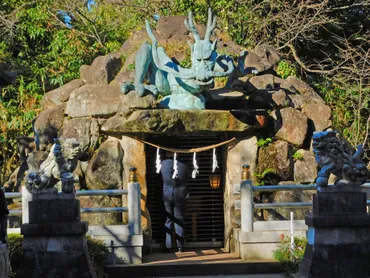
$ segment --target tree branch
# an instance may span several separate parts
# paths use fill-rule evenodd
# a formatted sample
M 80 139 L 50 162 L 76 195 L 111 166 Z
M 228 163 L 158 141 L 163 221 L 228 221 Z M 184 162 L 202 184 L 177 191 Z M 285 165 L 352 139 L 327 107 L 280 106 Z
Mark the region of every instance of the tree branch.
M 328 70 L 321 70 L 311 69 L 306 66 L 301 60 L 298 56 L 294 47 L 292 44 L 287 44 L 287 45 L 290 49 L 295 60 L 305 71 L 313 73 L 327 74 L 331 74 L 340 69 L 352 70 L 351 69 L 351 68 L 341 66 L 344 62 L 340 65 L 332 69 Z
M 88 23 L 90 23 L 93 29 L 92 32 L 95 35 L 93 35 L 99 44 L 105 48 L 105 46 L 97 30 L 95 22 L 90 19 L 77 8 L 75 9 L 78 15 L 80 15 L 81 19 L 85 19 Z M 84 22 L 86 26 L 90 29 L 89 25 Z
M 86 37 L 96 38 L 93 35 L 80 31 L 74 28 L 67 25 L 61 20 L 59 19 L 57 15 L 53 13 L 49 10 L 47 11 L 56 19 L 58 24 L 62 26 L 71 30 L 74 30 L 76 33 Z
M 355 3 L 350 5 L 337 7 L 331 8 L 324 10 L 327 12 L 331 12 L 341 10 L 352 9 L 350 8 L 365 6 L 370 6 L 370 3 L 368 2 L 363 2 L 361 3 Z

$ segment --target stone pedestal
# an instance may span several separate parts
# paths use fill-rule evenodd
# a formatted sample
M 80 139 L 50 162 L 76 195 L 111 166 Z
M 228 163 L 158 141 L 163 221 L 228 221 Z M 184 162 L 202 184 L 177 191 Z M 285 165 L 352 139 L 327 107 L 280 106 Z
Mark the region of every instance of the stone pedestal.
M 6 244 L 1 244 L 1 241 L 0 243 L 0 278 L 6 278 L 10 277 L 9 264 L 9 258 L 8 249 Z
M 360 192 L 360 187 L 355 188 L 327 187 L 314 195 L 313 202 L 313 215 L 306 216 L 306 224 L 308 225 L 307 244 L 305 253 L 297 277 L 303 278 L 314 277 L 323 277 L 348 278 L 355 277 L 357 278 L 370 276 L 370 217 L 366 211 L 366 193 Z
M 24 237 L 23 250 L 24 254 L 23 263 L 23 272 L 27 273 L 27 277 L 66 277 L 75 278 L 90 277 L 94 278 L 97 277 L 93 269 L 88 252 L 86 239 L 87 223 L 80 221 L 80 206 L 79 201 L 74 198 L 74 194 L 65 194 L 50 194 L 34 195 L 33 200 L 29 202 L 29 223 L 21 225 L 21 233 Z

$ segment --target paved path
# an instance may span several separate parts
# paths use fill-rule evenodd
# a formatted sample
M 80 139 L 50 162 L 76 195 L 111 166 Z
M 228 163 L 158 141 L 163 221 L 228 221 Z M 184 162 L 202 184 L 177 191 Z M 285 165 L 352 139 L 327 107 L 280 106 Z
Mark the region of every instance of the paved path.
M 225 252 L 224 248 L 214 248 L 212 249 L 189 249 L 188 251 L 180 253 L 179 252 L 161 253 L 155 253 L 148 255 L 144 255 L 143 264 L 151 264 L 149 265 L 158 264 L 187 264 L 191 263 L 195 264 L 214 263 L 234 263 L 257 262 L 276 262 L 272 260 L 243 260 L 239 258 L 236 254 L 232 253 Z
M 235 254 L 226 252 L 221 248 L 206 249 L 188 249 L 184 252 L 155 253 L 148 255 L 144 255 L 142 264 L 136 265 L 109 266 L 108 273 L 110 277 L 130 277 L 171 278 L 284 278 L 284 276 L 278 273 L 281 269 L 280 265 L 277 261 L 255 260 L 242 260 Z
M 191 278 L 284 278 L 285 276 L 281 274 L 252 274 L 248 275 L 222 275 L 216 276 L 212 275 L 208 276 L 191 276 Z M 152 277 L 155 278 L 189 278 L 189 276 L 177 276 L 175 277 Z

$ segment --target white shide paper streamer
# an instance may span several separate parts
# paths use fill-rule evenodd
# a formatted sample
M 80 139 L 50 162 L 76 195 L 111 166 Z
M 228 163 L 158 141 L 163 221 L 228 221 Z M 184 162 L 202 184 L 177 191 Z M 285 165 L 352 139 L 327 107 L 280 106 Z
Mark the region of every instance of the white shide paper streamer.
M 177 158 L 177 153 L 174 153 L 174 157 L 173 168 L 174 171 L 172 177 L 174 179 L 177 177 L 178 171 L 177 161 L 176 156 Z
M 216 149 L 214 147 L 213 152 L 213 159 L 212 168 L 212 172 L 215 172 L 216 168 L 219 168 L 217 161 L 216 153 Z
M 198 167 L 196 158 L 196 154 L 194 151 L 193 156 L 193 164 L 194 170 L 192 172 L 192 178 L 195 179 L 197 174 L 199 174 L 199 170 L 198 172 L 199 167 Z
M 156 173 L 159 173 L 161 169 L 162 164 L 161 166 L 160 152 L 159 154 L 160 149 L 158 148 L 157 147 L 156 159 L 156 163 L 155 161 L 156 165 Z

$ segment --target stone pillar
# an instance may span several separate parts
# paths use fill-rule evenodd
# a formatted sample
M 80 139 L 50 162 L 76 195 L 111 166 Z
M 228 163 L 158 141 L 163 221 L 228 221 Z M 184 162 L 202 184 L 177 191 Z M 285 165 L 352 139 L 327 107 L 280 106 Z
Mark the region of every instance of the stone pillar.
M 97 277 L 95 271 L 92 266 L 87 247 L 87 241 L 85 235 L 87 231 L 87 222 L 80 222 L 80 205 L 78 200 L 76 200 L 74 194 L 63 194 L 37 194 L 33 195 L 33 200 L 29 202 L 29 223 L 21 225 L 21 233 L 24 237 L 23 248 L 23 270 L 29 278 L 38 277 L 61 277 L 80 278 L 84 277 L 93 278 Z
M 24 187 L 26 186 L 22 186 L 21 190 L 22 194 L 22 224 L 30 223 L 29 222 L 29 202 L 32 201 L 32 194 Z
M 132 235 L 140 235 L 142 230 L 141 227 L 141 210 L 140 201 L 141 197 L 140 190 L 140 185 L 137 181 L 136 168 L 131 168 L 130 171 L 130 177 L 128 185 L 128 221 L 130 226 L 130 230 Z
M 309 227 L 307 237 L 308 241 L 303 260 L 300 266 L 298 277 L 302 278 L 317 277 L 353 278 L 370 277 L 370 215 L 367 215 L 366 208 L 366 193 L 361 192 L 359 186 L 355 187 L 349 186 L 344 187 L 330 186 L 331 187 L 321 188 L 321 192 L 314 194 L 313 203 L 313 215 L 306 216 L 306 223 Z
M 225 249 L 230 252 L 229 247 L 233 250 L 236 243 L 232 237 L 234 227 L 241 227 L 241 219 L 240 210 L 235 210 L 235 200 L 240 200 L 240 194 L 236 194 L 234 190 L 234 185 L 241 185 L 242 167 L 245 164 L 249 164 L 251 173 L 255 171 L 257 156 L 257 152 L 258 148 L 257 143 L 257 139 L 256 136 L 239 139 L 229 144 L 227 148 L 226 163 L 225 167 L 226 171 L 224 197 L 225 203 L 224 207 L 225 223 Z

